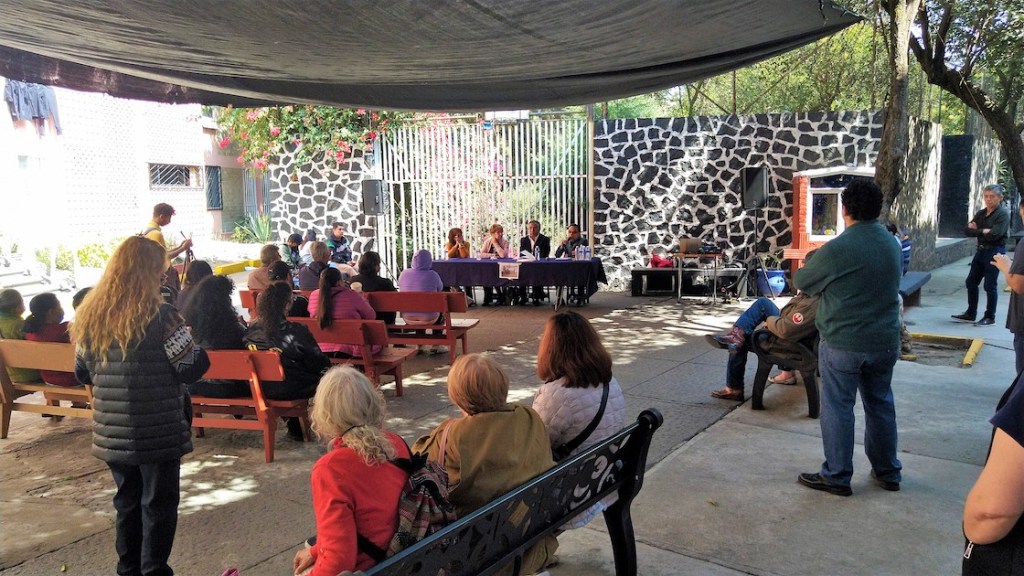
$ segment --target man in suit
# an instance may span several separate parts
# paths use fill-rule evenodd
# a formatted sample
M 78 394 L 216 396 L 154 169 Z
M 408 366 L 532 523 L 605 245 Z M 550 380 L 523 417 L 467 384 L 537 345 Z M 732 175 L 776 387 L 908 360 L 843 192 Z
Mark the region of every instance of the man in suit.
M 539 254 L 539 258 L 547 258 L 550 254 L 550 238 L 540 233 L 541 226 L 538 220 L 530 220 L 527 224 L 527 236 L 522 237 L 520 241 L 520 252 L 526 251 L 534 255 Z M 535 306 L 539 306 L 544 296 L 544 286 L 532 286 L 530 292 L 530 298 Z M 526 291 L 523 287 L 519 292 L 518 296 L 517 303 L 524 306 L 526 302 Z

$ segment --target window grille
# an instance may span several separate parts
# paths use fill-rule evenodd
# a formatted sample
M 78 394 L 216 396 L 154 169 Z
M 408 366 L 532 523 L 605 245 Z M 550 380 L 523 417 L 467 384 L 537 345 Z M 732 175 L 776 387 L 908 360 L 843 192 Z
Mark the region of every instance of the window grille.
M 207 166 L 205 169 L 206 183 L 207 210 L 219 210 L 223 209 L 222 185 L 221 178 L 221 168 L 214 166 Z
M 149 169 L 151 187 L 158 187 L 166 186 L 175 187 L 194 187 L 198 185 L 199 179 L 198 168 L 193 166 L 161 164 L 150 164 Z

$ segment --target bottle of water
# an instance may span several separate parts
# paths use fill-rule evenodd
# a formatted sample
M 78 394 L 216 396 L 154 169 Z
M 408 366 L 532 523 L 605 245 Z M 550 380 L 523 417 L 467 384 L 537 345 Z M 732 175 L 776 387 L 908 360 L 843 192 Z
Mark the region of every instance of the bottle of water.
M 534 256 L 536 261 L 539 261 L 541 258 L 540 253 L 539 246 L 535 246 L 534 251 Z
M 580 260 L 580 247 L 576 246 L 573 251 L 573 259 L 576 260 Z

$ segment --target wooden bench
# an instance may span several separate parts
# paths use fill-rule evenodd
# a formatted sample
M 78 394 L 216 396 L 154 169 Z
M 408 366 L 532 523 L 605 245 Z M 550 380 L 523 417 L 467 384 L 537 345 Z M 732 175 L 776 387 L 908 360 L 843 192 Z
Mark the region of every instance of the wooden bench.
M 403 394 L 402 383 L 402 365 L 406 359 L 416 354 L 416 348 L 390 348 L 385 322 L 376 320 L 336 320 L 326 329 L 319 327 L 319 319 L 294 317 L 288 317 L 290 321 L 303 324 L 308 328 L 318 343 L 342 344 L 362 347 L 362 356 L 347 358 L 332 358 L 332 363 L 350 364 L 360 367 L 370 380 L 380 387 L 380 375 L 391 374 L 395 377 L 396 395 L 400 398 Z M 372 348 L 376 345 L 385 347 L 378 354 L 371 354 Z
M 465 294 L 454 292 L 369 292 L 368 298 L 372 308 L 377 312 L 425 312 L 442 314 L 444 322 L 434 325 L 407 324 L 400 316 L 393 325 L 388 325 L 390 343 L 420 345 L 447 345 L 449 349 L 449 361 L 454 362 L 456 355 L 456 347 L 458 340 L 462 340 L 462 354 L 468 353 L 467 332 L 479 323 L 478 319 L 453 318 L 451 313 L 463 313 L 468 311 L 467 300 Z M 430 330 L 440 334 L 430 334 Z
M 465 574 L 491 574 L 508 563 L 513 565 L 515 574 L 520 573 L 523 554 L 540 539 L 559 530 L 566 522 L 610 494 L 617 494 L 617 502 L 603 512 L 613 551 L 616 575 L 633 576 L 637 573 L 636 547 L 630 510 L 631 503 L 642 488 L 649 446 L 654 432 L 663 422 L 661 414 L 653 408 L 641 413 L 637 421 L 607 439 L 586 449 L 439 531 L 365 571 L 366 575 L 448 574 L 453 576 Z
M 903 298 L 905 307 L 915 305 L 919 305 L 921 288 L 930 280 L 931 276 L 930 272 L 913 271 L 909 271 L 901 277 L 899 289 L 899 293 Z
M 218 398 L 199 396 L 192 396 L 193 419 L 192 425 L 196 430 L 196 437 L 203 437 L 205 428 L 213 428 L 262 431 L 266 463 L 274 460 L 274 446 L 278 417 L 297 417 L 301 419 L 305 439 L 309 440 L 308 400 L 267 400 L 262 391 L 262 381 L 284 381 L 284 373 L 278 352 L 239 350 L 209 350 L 208 354 L 211 366 L 204 375 L 205 379 L 245 380 L 249 382 L 251 394 L 250 398 Z M 238 419 L 234 416 L 251 416 L 256 419 Z
M 256 310 L 256 301 L 260 290 L 239 290 L 240 303 L 241 307 L 247 309 L 249 313 L 249 321 L 256 319 L 257 315 Z M 308 299 L 312 291 L 293 290 L 294 294 L 303 296 Z
M 820 411 L 820 404 L 818 382 L 818 363 L 817 348 L 818 338 L 817 334 L 796 344 L 796 348 L 800 351 L 800 360 L 796 363 L 774 355 L 768 352 L 763 345 L 767 338 L 771 337 L 772 333 L 766 329 L 759 329 L 752 334 L 750 339 L 753 343 L 751 350 L 755 353 L 758 359 L 758 365 L 754 381 L 751 406 L 752 410 L 764 410 L 763 398 L 769 374 L 773 365 L 785 366 L 790 369 L 799 372 L 804 383 L 807 396 L 808 408 L 808 417 L 813 418 L 818 418 Z
M 674 294 L 677 290 L 676 285 L 679 271 L 675 268 L 636 268 L 631 270 L 631 296 L 642 296 L 649 292 L 660 291 L 667 291 Z M 664 288 L 653 288 L 650 284 L 668 285 Z
M 7 367 L 68 372 L 74 372 L 75 362 L 75 348 L 73 344 L 0 339 L 0 400 L 2 404 L 2 414 L 0 422 L 0 439 L 7 438 L 12 412 L 17 411 L 29 412 L 47 415 L 92 418 L 92 409 L 59 405 L 61 401 L 66 401 L 91 405 L 92 399 L 92 386 L 86 386 L 73 388 L 50 385 L 41 380 L 30 382 L 12 382 L 7 371 Z M 45 400 L 44 404 L 19 402 L 18 399 L 41 391 Z

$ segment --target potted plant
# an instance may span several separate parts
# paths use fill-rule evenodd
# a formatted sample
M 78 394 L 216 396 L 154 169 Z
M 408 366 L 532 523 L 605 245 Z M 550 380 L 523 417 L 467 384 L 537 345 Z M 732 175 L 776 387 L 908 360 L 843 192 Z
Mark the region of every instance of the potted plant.
M 756 271 L 756 278 L 755 283 L 760 294 L 766 297 L 776 297 L 780 295 L 786 287 L 785 272 L 781 266 L 783 259 L 783 252 L 781 248 L 773 252 L 759 255 L 760 265 Z

